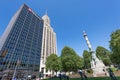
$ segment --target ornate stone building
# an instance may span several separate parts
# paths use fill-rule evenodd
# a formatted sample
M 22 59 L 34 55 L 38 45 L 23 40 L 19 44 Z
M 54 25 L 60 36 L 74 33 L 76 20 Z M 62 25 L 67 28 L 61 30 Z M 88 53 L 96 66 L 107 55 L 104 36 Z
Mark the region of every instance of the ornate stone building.
M 56 54 L 57 53 L 56 40 L 56 34 L 50 24 L 50 20 L 47 14 L 45 14 L 42 18 L 44 22 L 43 27 L 43 31 L 42 46 L 41 54 L 41 58 L 40 62 L 41 60 L 40 65 L 40 72 L 44 73 L 46 76 L 50 74 L 52 73 L 48 70 L 47 71 L 45 66 L 46 58 L 51 54 Z

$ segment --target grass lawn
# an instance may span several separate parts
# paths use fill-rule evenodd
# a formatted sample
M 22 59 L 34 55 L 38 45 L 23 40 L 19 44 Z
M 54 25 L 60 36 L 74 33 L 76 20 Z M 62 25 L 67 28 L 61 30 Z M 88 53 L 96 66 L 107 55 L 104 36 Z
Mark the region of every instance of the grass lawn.
M 89 77 L 88 80 L 111 80 L 110 77 Z M 58 78 L 52 78 L 50 79 L 43 79 L 46 80 L 61 80 Z M 81 80 L 81 78 L 70 78 L 70 80 Z M 117 77 L 117 80 L 120 80 L 120 77 Z M 64 80 L 68 80 L 66 79 L 61 79 Z

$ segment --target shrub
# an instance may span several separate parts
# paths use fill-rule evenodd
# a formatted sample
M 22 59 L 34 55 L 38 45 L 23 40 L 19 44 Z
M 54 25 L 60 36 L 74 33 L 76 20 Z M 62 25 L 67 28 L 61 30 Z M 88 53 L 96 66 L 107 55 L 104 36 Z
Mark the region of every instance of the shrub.
M 87 72 L 88 73 L 93 73 L 93 70 L 92 69 L 88 69 Z

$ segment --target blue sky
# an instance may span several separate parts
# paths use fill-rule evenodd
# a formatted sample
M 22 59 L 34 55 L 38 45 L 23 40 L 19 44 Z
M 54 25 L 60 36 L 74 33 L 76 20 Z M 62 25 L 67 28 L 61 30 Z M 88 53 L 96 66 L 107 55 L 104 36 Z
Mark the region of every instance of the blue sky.
M 58 55 L 62 54 L 61 53 L 61 51 L 64 46 L 68 46 L 74 49 L 78 55 L 82 55 L 84 49 L 88 50 L 88 48 L 85 41 L 83 37 L 83 31 L 85 30 L 93 47 L 94 51 L 95 50 L 97 46 L 102 46 L 108 49 L 109 49 L 109 44 L 110 36 L 111 32 L 115 31 L 116 29 L 120 29 L 120 0 L 11 0 L 13 1 L 7 0 L 1 0 L 0 3 L 0 35 L 1 37 L 3 33 L 9 22 L 11 18 L 14 14 L 19 8 L 23 3 L 27 4 L 28 6 L 32 8 L 32 10 L 38 14 L 38 15 L 42 16 L 45 14 L 46 8 L 48 12 L 48 16 L 49 16 L 51 21 L 51 25 L 54 29 L 57 35 L 57 41 Z

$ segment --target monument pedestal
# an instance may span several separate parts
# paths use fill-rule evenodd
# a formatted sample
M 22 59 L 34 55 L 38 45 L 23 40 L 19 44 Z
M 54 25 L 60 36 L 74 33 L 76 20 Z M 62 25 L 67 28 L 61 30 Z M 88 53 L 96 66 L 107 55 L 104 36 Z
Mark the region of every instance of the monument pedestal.
M 100 77 L 105 76 L 109 76 L 108 72 L 107 71 L 105 66 L 102 61 L 97 58 L 96 61 L 92 60 L 91 63 L 91 67 L 93 71 L 93 77 Z

